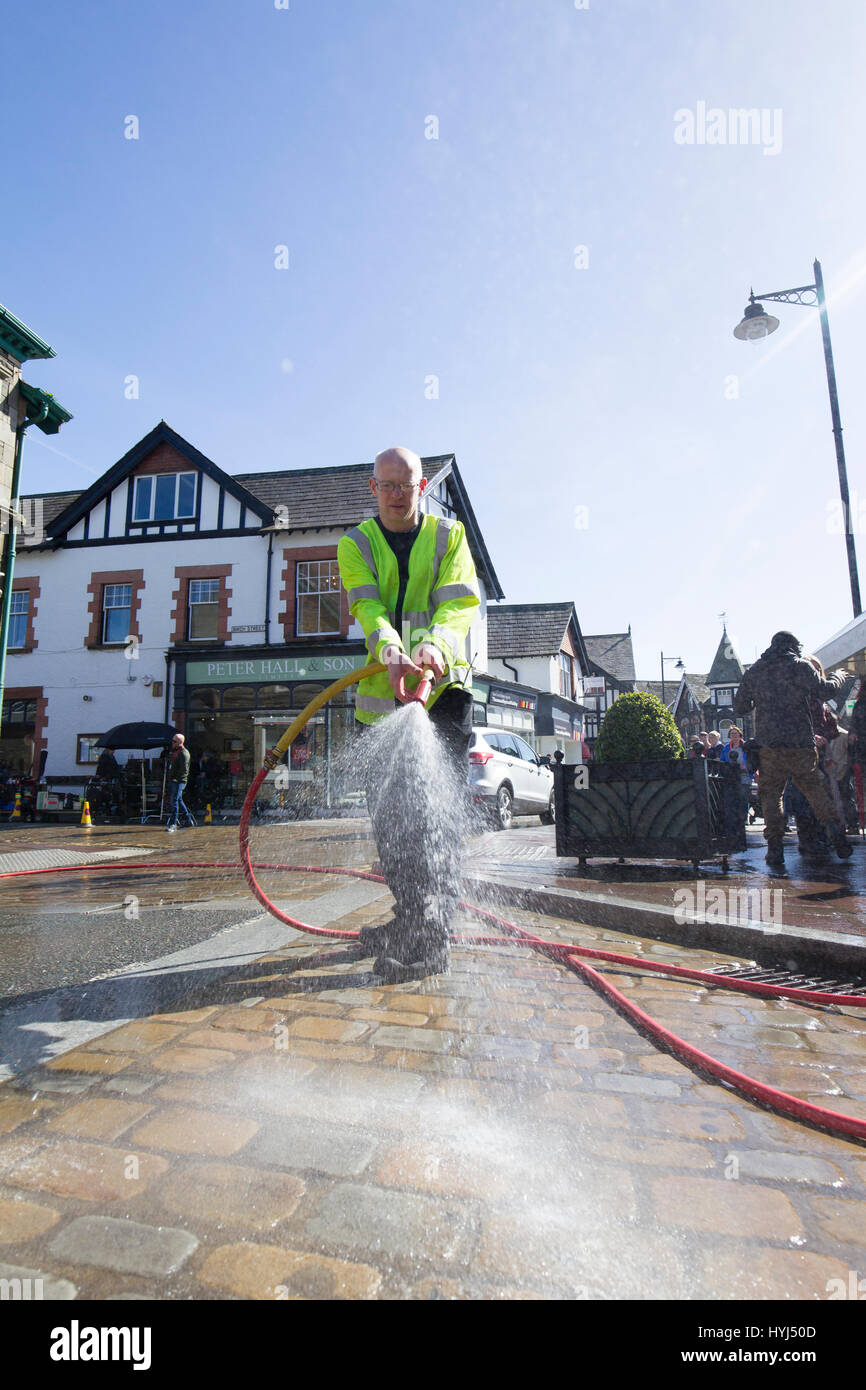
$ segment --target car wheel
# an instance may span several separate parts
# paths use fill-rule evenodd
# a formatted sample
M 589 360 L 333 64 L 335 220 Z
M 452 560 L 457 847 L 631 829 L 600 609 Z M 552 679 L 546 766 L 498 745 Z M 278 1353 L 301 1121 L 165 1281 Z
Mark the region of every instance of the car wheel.
M 555 824 L 555 799 L 553 791 L 551 791 L 547 812 L 540 813 L 540 819 L 542 823 L 546 825 Z
M 513 824 L 513 797 L 510 788 L 504 784 L 498 789 L 495 806 L 495 827 L 500 830 L 509 830 Z

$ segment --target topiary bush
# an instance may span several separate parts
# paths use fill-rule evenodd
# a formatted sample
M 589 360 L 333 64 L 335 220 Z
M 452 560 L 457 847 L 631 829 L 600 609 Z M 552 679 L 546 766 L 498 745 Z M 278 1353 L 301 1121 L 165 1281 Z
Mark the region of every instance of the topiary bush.
M 601 763 L 636 763 L 677 760 L 685 756 L 683 744 L 673 715 L 657 696 L 650 693 L 636 692 L 620 696 L 604 717 L 594 752 L 594 761 Z

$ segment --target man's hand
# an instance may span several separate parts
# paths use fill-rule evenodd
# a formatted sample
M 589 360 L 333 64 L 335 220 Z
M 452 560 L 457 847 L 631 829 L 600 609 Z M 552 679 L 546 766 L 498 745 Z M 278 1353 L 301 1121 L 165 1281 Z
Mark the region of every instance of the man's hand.
M 432 643 L 425 642 L 417 648 L 415 654 L 420 667 L 428 667 L 432 669 L 436 681 L 444 675 L 446 667 L 444 655 L 438 647 Z
M 405 686 L 406 676 L 414 673 L 421 677 L 421 668 L 404 652 L 394 650 L 381 655 L 386 668 L 388 677 L 393 692 L 396 698 L 403 703 L 410 703 L 413 697 Z

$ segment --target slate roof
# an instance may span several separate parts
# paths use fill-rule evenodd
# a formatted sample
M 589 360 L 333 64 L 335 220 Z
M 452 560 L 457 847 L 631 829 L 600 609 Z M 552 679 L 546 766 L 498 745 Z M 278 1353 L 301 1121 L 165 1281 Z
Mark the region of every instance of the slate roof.
M 280 506 L 286 506 L 289 528 L 335 528 L 352 525 L 377 513 L 376 502 L 369 489 L 368 480 L 372 471 L 371 464 L 341 466 L 232 475 L 244 488 L 273 510 Z
M 584 640 L 591 661 L 603 671 L 607 673 L 620 683 L 629 684 L 636 680 L 631 632 L 625 634 L 585 635 Z
M 234 491 L 261 515 L 263 525 L 270 525 L 277 508 L 283 505 L 289 530 L 343 529 L 375 515 L 378 507 L 367 483 L 373 469 L 373 463 L 233 474 L 223 471 L 163 421 L 89 487 L 75 492 L 50 494 L 43 498 L 43 528 L 50 536 L 52 524 L 67 512 L 62 525 L 65 531 L 160 443 L 170 444 L 221 485 Z M 460 520 L 465 522 L 470 551 L 493 599 L 502 598 L 502 591 L 453 454 L 422 457 L 426 475 L 430 480 L 447 464 L 453 466 L 448 485 Z M 22 535 L 22 549 L 27 539 Z M 34 536 L 31 545 L 39 544 Z
M 633 689 L 637 692 L 655 694 L 661 701 L 663 697 L 663 688 L 660 680 L 635 680 Z M 669 707 L 673 704 L 680 686 L 679 678 L 671 678 L 664 681 L 664 703 Z
M 42 503 L 41 523 L 46 532 L 51 524 L 72 503 L 81 495 L 80 491 L 72 491 L 23 496 L 22 501 Z M 39 534 L 30 534 L 23 529 L 18 535 L 17 548 L 20 551 L 39 545 Z M 40 519 L 38 512 L 31 513 L 28 507 L 24 512 L 27 522 L 31 519 L 38 525 Z
M 722 635 L 718 648 L 709 672 L 705 679 L 708 686 L 719 685 L 737 686 L 742 679 L 744 672 L 744 667 L 734 652 L 725 629 Z
M 553 604 L 527 604 L 489 605 L 487 611 L 488 653 L 490 657 L 535 656 L 548 656 L 557 654 L 561 649 L 573 608 L 572 602 Z
M 707 681 L 707 676 L 702 674 L 695 674 L 686 672 L 684 675 L 685 682 L 698 704 L 702 705 L 708 702 L 710 698 L 710 691 Z

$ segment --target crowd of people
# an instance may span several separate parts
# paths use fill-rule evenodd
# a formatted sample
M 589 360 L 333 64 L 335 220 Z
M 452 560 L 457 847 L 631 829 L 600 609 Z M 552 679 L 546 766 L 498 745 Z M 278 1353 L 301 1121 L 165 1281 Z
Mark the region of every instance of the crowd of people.
M 738 716 L 755 711 L 755 738 L 746 741 L 741 728 L 732 726 L 726 743 L 715 729 L 691 738 L 689 757 L 725 762 L 739 768 L 742 818 L 747 819 L 750 810 L 763 815 L 768 864 L 778 868 L 784 865 L 783 840 L 791 817 L 794 821 L 800 853 L 820 856 L 834 849 L 844 859 L 852 853 L 845 830 L 863 827 L 863 769 L 866 764 L 866 680 L 862 680 L 847 726 L 840 719 L 840 693 L 851 681 L 849 672 L 826 673 L 816 657 L 803 658 L 799 641 L 790 632 L 780 632 L 744 676 L 735 698 L 734 709 Z

